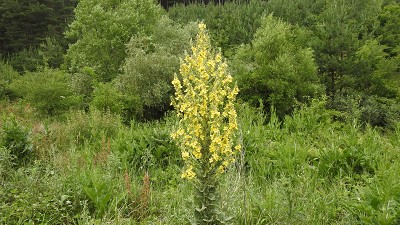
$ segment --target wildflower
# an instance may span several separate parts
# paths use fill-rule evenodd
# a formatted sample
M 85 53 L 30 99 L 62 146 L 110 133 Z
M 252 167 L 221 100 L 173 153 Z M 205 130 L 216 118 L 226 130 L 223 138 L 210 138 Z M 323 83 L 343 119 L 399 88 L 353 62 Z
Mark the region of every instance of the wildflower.
M 232 85 L 233 79 L 231 75 L 227 72 L 227 66 L 219 52 L 214 54 L 210 51 L 211 47 L 209 38 L 205 31 L 206 25 L 202 23 L 199 26 L 199 31 L 195 45 L 192 48 L 192 55 L 186 55 L 181 62 L 180 71 L 181 81 L 176 74 L 172 82 L 175 89 L 175 97 L 172 101 L 172 105 L 177 109 L 180 119 L 178 129 L 170 135 L 172 138 L 177 140 L 182 151 L 182 157 L 187 168 L 199 168 L 198 163 L 210 163 L 212 167 L 214 165 L 222 165 L 227 166 L 233 160 L 233 148 L 231 140 L 237 128 L 236 113 L 233 103 L 239 90 L 236 85 Z M 185 178 L 196 176 L 187 169 L 184 173 Z M 204 157 L 204 161 L 198 162 Z M 240 150 L 235 148 L 236 152 Z
M 227 65 L 223 60 L 220 52 L 215 54 L 211 51 L 210 40 L 205 30 L 206 28 L 205 24 L 199 23 L 199 33 L 198 33 L 195 44 L 192 48 L 192 54 L 185 56 L 180 65 L 180 70 L 181 80 L 176 74 L 172 82 L 175 89 L 175 95 L 171 102 L 176 109 L 179 120 L 177 128 L 170 136 L 178 142 L 184 164 L 184 168 L 181 178 L 195 181 L 198 192 L 196 196 L 198 204 L 197 208 L 201 208 L 214 207 L 214 197 L 210 197 L 217 184 L 216 177 L 224 172 L 229 165 L 234 161 L 234 155 L 242 149 L 240 145 L 233 147 L 233 142 L 235 132 L 237 128 L 236 112 L 234 108 L 234 103 L 238 90 L 237 86 L 233 84 L 233 78 L 227 71 Z M 200 212 L 195 211 L 195 215 L 198 221 L 205 221 L 215 217 L 212 215 L 196 215 Z

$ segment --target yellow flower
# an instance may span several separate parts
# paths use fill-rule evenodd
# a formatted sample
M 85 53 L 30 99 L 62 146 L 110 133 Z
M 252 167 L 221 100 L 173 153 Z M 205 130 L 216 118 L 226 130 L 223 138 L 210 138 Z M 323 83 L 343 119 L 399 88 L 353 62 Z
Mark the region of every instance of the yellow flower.
M 196 150 L 193 151 L 193 155 L 194 155 L 196 159 L 200 159 L 202 156 L 201 152 Z
M 189 180 L 194 178 L 196 175 L 193 171 L 193 167 L 191 166 L 189 166 L 184 172 L 181 176 L 183 178 L 189 179 Z
M 227 64 L 223 61 L 221 53 L 214 54 L 211 50 L 210 39 L 206 32 L 206 25 L 200 22 L 199 30 L 191 55 L 187 55 L 181 60 L 180 73 L 181 80 L 175 75 L 174 79 L 172 83 L 175 89 L 175 96 L 172 100 L 171 103 L 175 108 L 180 119 L 176 131 L 171 134 L 171 137 L 176 140 L 181 150 L 185 165 L 186 170 L 183 172 L 182 177 L 192 179 L 197 175 L 193 172 L 193 168 L 202 168 L 201 163 L 209 163 L 214 169 L 223 172 L 229 163 L 233 162 L 235 153 L 241 150 L 238 146 L 234 147 L 236 151 L 232 151 L 233 145 L 234 134 L 237 129 L 236 112 L 234 108 L 234 103 L 238 90 L 237 86 L 233 84 L 233 78 L 227 71 Z M 221 162 L 223 167 L 217 168 Z
M 189 153 L 187 151 L 183 151 L 182 153 L 182 157 L 185 161 L 186 160 L 189 158 Z
M 235 150 L 237 151 L 241 151 L 242 147 L 240 144 L 239 144 L 235 146 Z

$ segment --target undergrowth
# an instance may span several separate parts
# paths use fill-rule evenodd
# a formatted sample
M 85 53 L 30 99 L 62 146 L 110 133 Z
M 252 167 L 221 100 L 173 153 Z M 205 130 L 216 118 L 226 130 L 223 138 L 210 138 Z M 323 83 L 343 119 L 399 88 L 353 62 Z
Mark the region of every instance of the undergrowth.
M 37 120 L 29 114 L 17 113 L 26 107 L 21 103 L 13 104 L 1 105 L 3 112 L 14 111 L 15 128 L 24 131 L 32 145 L 32 153 L 23 157 L 26 162 L 15 167 L 15 159 L 21 157 L 9 143 L 9 116 L 4 112 L 1 118 L 0 177 L 0 223 L 9 224 L 165 224 L 190 224 L 194 216 L 190 207 L 193 203 L 191 186 L 181 180 L 180 176 L 183 163 L 178 149 L 169 134 L 178 121 L 172 114 L 159 121 L 141 123 L 133 121 L 128 126 L 121 122 L 121 118 L 110 113 L 76 111 L 69 114 L 65 120 Z M 273 111 L 268 115 L 245 104 L 238 105 L 239 139 L 244 149 L 243 153 L 237 156 L 236 163 L 229 168 L 219 187 L 221 195 L 220 207 L 233 224 L 398 224 L 400 220 L 400 187 L 397 181 L 400 169 L 399 122 L 392 131 L 384 132 L 354 121 L 343 122 L 334 120 L 337 112 L 325 110 L 323 101 L 315 101 L 309 106 L 301 107 L 282 121 L 278 120 Z

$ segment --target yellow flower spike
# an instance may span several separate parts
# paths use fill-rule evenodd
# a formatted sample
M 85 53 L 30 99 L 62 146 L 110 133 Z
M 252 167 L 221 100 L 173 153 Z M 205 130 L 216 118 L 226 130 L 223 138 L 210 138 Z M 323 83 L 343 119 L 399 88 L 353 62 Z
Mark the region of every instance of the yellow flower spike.
M 187 54 L 181 61 L 180 69 L 181 81 L 176 75 L 172 83 L 175 89 L 175 95 L 172 104 L 175 108 L 180 119 L 177 130 L 171 134 L 171 137 L 177 141 L 182 152 L 182 157 L 184 161 L 186 170 L 182 174 L 182 178 L 193 179 L 196 175 L 194 169 L 197 171 L 201 168 L 210 168 L 207 171 L 215 171 L 219 169 L 222 173 L 228 165 L 234 160 L 234 154 L 240 150 L 233 146 L 233 142 L 234 134 L 237 129 L 236 112 L 234 108 L 234 103 L 238 90 L 237 86 L 233 84 L 233 78 L 227 71 L 227 64 L 223 61 L 221 53 L 214 54 L 211 50 L 210 39 L 206 32 L 206 25 L 200 22 L 199 30 L 191 55 Z M 222 170 L 216 167 L 223 164 Z M 202 175 L 205 171 L 200 171 Z
M 199 30 L 191 55 L 187 54 L 181 61 L 180 70 L 180 80 L 175 76 L 172 82 L 175 89 L 175 95 L 171 102 L 174 107 L 179 118 L 178 126 L 171 136 L 176 142 L 181 151 L 184 167 L 181 177 L 193 181 L 197 190 L 196 199 L 196 208 L 212 208 L 216 205 L 214 196 L 216 194 L 214 190 L 218 183 L 217 176 L 225 172 L 229 165 L 234 162 L 235 156 L 241 149 L 240 145 L 234 146 L 234 135 L 237 128 L 237 116 L 234 105 L 238 89 L 233 83 L 233 78 L 227 71 L 227 65 L 222 58 L 221 53 L 214 54 L 211 50 L 210 39 L 206 32 L 206 25 L 200 22 Z M 217 218 L 217 215 L 196 215 L 197 224 L 201 224 L 210 218 Z M 218 221 L 210 221 L 210 224 L 216 224 Z M 212 211 L 206 214 L 213 214 Z M 200 213 L 197 209 L 195 213 Z

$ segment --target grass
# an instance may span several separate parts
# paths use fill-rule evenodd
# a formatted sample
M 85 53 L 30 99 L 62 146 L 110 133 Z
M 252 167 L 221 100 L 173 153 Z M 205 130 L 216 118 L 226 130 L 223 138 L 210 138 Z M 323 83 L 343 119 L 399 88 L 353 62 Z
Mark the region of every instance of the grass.
M 11 162 L 12 155 L 3 147 L 0 151 L 0 223 L 13 224 L 190 224 L 193 219 L 191 186 L 180 178 L 182 164 L 179 151 L 168 135 L 175 122 L 174 116 L 167 116 L 161 121 L 142 123 L 133 122 L 130 126 L 124 125 L 119 117 L 97 111 L 85 112 L 72 112 L 60 119 L 37 119 L 33 109 L 23 104 L 1 103 L 2 125 L 12 112 L 20 124 L 30 129 L 30 139 L 33 145 L 33 156 L 29 163 L 15 167 Z M 310 106 L 301 108 L 283 121 L 278 121 L 272 112 L 270 117 L 244 104 L 238 106 L 240 129 L 238 136 L 244 147 L 244 152 L 222 178 L 220 188 L 221 197 L 219 206 L 232 224 L 398 224 L 400 220 L 400 186 L 397 181 L 400 174 L 400 141 L 399 122 L 393 130 L 383 132 L 355 121 L 345 122 L 334 121 L 335 112 L 325 110 L 322 102 L 316 101 Z M 4 136 L 4 131 L 0 129 L 0 135 Z M 150 176 L 144 179 L 146 171 Z

